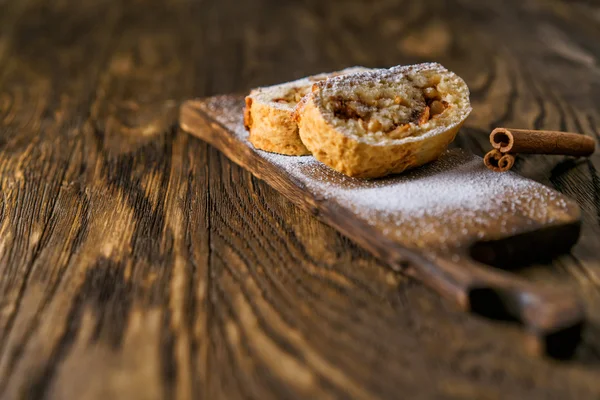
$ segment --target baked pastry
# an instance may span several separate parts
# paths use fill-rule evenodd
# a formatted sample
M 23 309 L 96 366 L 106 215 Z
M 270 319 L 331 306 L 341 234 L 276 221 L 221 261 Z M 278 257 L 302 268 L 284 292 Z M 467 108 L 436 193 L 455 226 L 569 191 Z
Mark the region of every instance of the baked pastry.
M 315 83 L 310 94 L 304 98 L 295 113 L 301 140 L 315 158 L 334 169 L 349 176 L 365 178 L 372 178 L 400 172 L 436 160 L 454 138 L 471 111 L 468 87 L 460 77 L 435 62 L 410 66 L 400 66 L 385 70 L 373 70 L 351 75 L 337 77 Z
M 254 89 L 245 99 L 246 105 L 244 113 L 244 125 L 249 132 L 249 140 L 257 149 L 288 155 L 306 155 L 310 153 L 301 141 L 298 132 L 298 126 L 292 114 L 298 102 L 310 91 L 313 84 L 339 75 L 355 73 L 368 70 L 361 67 L 354 67 L 331 73 L 325 73 L 278 85 Z

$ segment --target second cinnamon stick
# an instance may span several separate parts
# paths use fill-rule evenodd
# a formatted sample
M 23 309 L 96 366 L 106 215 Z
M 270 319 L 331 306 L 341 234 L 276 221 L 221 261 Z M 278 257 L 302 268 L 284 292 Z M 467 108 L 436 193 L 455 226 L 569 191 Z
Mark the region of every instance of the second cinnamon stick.
M 515 161 L 515 157 L 510 154 L 505 154 L 496 149 L 493 149 L 487 153 L 484 158 L 484 163 L 486 167 L 496 172 L 505 172 L 509 170 L 513 167 Z
M 490 134 L 490 141 L 493 147 L 503 153 L 550 154 L 556 154 L 574 156 L 589 156 L 595 151 L 595 141 L 591 138 L 582 134 L 554 131 L 497 128 Z

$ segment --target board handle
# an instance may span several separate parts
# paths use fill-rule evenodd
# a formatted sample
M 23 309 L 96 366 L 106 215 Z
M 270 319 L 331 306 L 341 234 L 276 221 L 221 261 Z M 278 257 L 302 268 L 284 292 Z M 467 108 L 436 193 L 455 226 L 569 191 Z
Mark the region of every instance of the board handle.
M 581 339 L 581 333 L 585 316 L 584 308 L 579 298 L 573 291 L 565 289 L 541 287 L 515 275 L 475 261 L 466 256 L 456 256 L 452 258 L 434 258 L 429 264 L 429 268 L 420 269 L 420 273 L 424 273 L 429 276 L 420 276 L 424 281 L 428 282 L 443 295 L 457 301 L 462 308 L 493 319 L 515 321 L 523 325 L 527 333 L 527 347 L 530 352 L 539 355 L 547 355 L 557 358 L 568 358 L 573 354 Z

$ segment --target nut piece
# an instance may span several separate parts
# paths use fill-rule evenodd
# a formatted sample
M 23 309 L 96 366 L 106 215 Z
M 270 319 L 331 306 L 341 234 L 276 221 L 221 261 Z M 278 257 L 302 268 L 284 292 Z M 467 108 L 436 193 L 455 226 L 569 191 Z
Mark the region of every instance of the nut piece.
M 366 121 L 365 121 L 361 118 L 359 118 L 358 121 L 359 124 L 362 129 L 366 131 L 368 130 L 368 126 Z M 370 123 L 369 124 L 370 126 Z
M 430 81 L 429 82 L 431 86 L 433 86 L 438 85 L 441 81 L 441 76 L 439 75 L 434 75 L 430 77 Z
M 368 124 L 368 131 L 373 132 L 377 132 L 381 130 L 382 126 L 379 120 L 375 119 L 371 119 Z
M 421 115 L 420 119 L 419 117 L 418 125 L 421 125 L 427 123 L 430 119 L 430 109 L 427 105 L 425 108 L 425 109 Z
M 394 103 L 398 105 L 401 105 L 406 107 L 410 107 L 410 102 L 404 98 L 400 96 L 396 95 L 394 99 Z
M 408 132 L 410 128 L 410 124 L 405 124 L 397 127 L 388 134 L 389 137 L 395 139 L 400 139 L 405 137 L 408 136 Z
M 436 88 L 432 87 L 431 87 L 424 89 L 424 92 L 423 92 L 426 99 L 440 99 L 441 97 L 440 93 L 438 92 Z
M 432 102 L 430 107 L 431 109 L 431 115 L 434 116 L 443 113 L 445 109 L 445 107 L 443 103 L 437 100 Z

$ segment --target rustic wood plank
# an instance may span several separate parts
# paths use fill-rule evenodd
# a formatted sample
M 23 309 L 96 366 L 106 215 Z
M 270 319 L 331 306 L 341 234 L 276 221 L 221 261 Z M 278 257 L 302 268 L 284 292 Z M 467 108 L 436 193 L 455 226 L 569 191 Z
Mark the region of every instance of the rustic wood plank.
M 183 129 L 214 146 L 230 159 L 270 185 L 291 201 L 357 242 L 397 271 L 402 271 L 416 277 L 445 297 L 466 309 L 484 315 L 516 319 L 532 334 L 531 347 L 533 352 L 569 356 L 577 344 L 584 315 L 580 300 L 574 292 L 545 289 L 536 285 L 532 285 L 512 274 L 503 273 L 492 267 L 505 266 L 514 268 L 515 263 L 526 264 L 533 252 L 542 253 L 548 257 L 569 251 L 579 236 L 580 213 L 577 205 L 566 197 L 514 174 L 497 174 L 486 169 L 481 158 L 456 150 L 445 153 L 435 162 L 400 176 L 374 181 L 349 178 L 333 171 L 310 157 L 288 157 L 256 150 L 248 140 L 248 134 L 244 126 L 244 97 L 222 95 L 186 102 L 181 106 L 180 124 Z M 428 182 L 416 191 L 420 203 L 431 197 L 446 199 L 447 204 L 431 203 L 432 210 L 414 209 L 414 188 L 423 181 Z M 460 202 L 454 202 L 443 190 L 466 192 Z M 452 180 L 452 187 L 443 187 L 442 191 L 432 185 L 444 185 L 443 179 Z M 471 193 L 475 181 L 483 182 L 477 193 Z M 384 203 L 376 204 L 378 197 L 383 197 Z
M 149 0 L 144 2 L 8 0 L 0 3 L 0 367 L 0 397 L 59 398 L 199 398 L 400 397 L 449 398 L 596 398 L 600 393 L 597 377 L 600 348 L 598 301 L 598 155 L 583 164 L 542 157 L 521 158 L 517 171 L 550 185 L 576 199 L 584 211 L 583 236 L 570 257 L 518 272 L 533 280 L 570 283 L 583 294 L 591 323 L 574 362 L 559 363 L 523 356 L 522 333 L 514 327 L 465 315 L 413 281 L 389 270 L 351 242 L 307 215 L 201 142 L 178 132 L 173 112 L 185 98 L 238 91 L 350 65 L 388 65 L 435 59 L 462 74 L 473 89 L 476 112 L 456 144 L 481 155 L 487 147 L 485 131 L 494 123 L 554 129 L 566 128 L 592 135 L 599 130 L 597 56 L 597 5 L 588 1 L 529 1 L 479 2 L 469 0 L 443 1 L 322 2 Z

